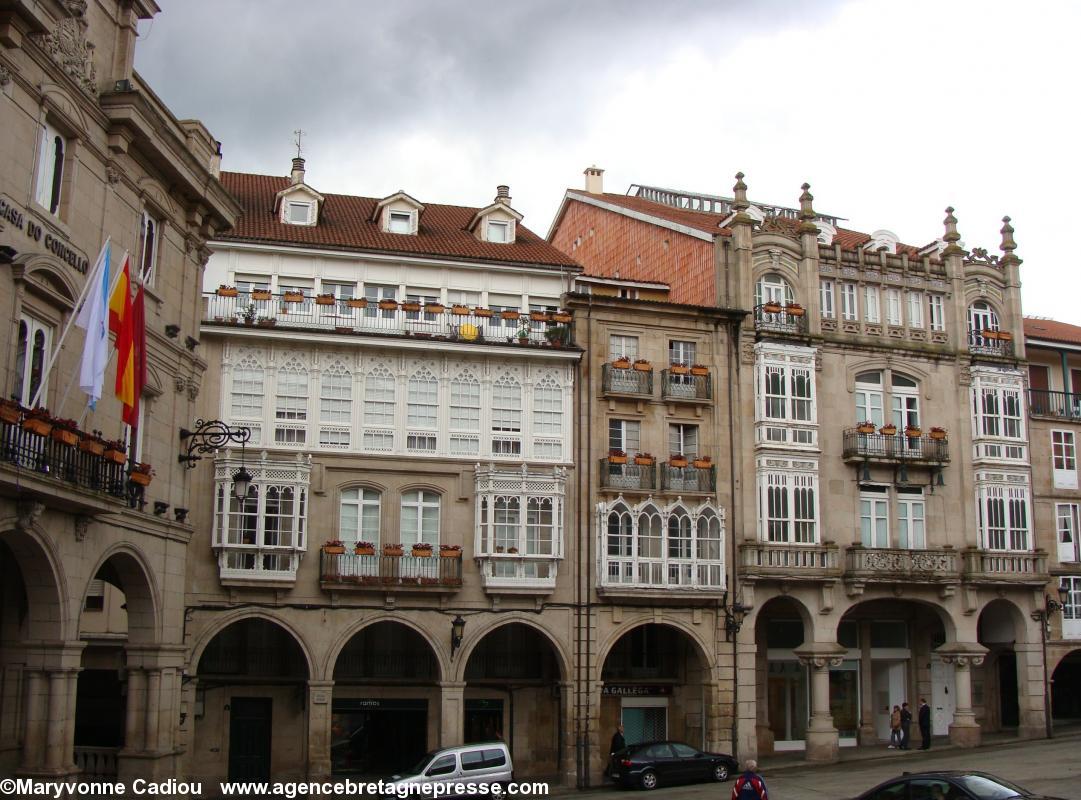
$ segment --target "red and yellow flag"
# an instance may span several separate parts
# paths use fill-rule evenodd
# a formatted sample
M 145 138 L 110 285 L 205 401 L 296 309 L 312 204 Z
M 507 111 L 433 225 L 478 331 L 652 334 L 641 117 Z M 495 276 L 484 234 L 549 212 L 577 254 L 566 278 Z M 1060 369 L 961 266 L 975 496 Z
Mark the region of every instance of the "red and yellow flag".
M 125 254 L 122 266 L 109 300 L 109 331 L 119 337 L 125 320 L 130 318 L 131 304 L 131 288 L 130 257 Z
M 136 393 L 133 313 L 130 290 L 130 259 L 125 257 L 122 269 L 109 301 L 110 331 L 116 334 L 115 342 L 118 358 L 115 385 L 115 393 L 123 405 L 123 419 L 130 425 L 135 424 L 133 411 L 136 407 Z

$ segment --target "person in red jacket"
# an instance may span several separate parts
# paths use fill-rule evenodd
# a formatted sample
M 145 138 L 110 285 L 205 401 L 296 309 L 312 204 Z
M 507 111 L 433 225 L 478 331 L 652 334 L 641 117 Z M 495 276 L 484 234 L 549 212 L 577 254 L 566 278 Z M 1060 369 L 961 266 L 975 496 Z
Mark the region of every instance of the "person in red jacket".
M 733 786 L 731 800 L 768 800 L 768 795 L 765 783 L 761 776 L 756 773 L 758 763 L 754 760 L 747 760 L 744 765 L 744 772 L 736 780 Z

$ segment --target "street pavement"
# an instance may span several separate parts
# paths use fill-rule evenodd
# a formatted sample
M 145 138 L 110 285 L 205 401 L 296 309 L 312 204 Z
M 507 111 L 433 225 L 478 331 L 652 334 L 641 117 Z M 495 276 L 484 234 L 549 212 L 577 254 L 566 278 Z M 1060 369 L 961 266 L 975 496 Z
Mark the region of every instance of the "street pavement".
M 972 769 L 988 772 L 1009 780 L 1032 792 L 1073 800 L 1081 800 L 1081 737 L 1070 737 L 987 746 L 973 750 L 949 749 L 938 752 L 914 750 L 905 751 L 887 750 L 883 744 L 883 758 L 855 760 L 827 766 L 787 765 L 771 771 L 768 758 L 764 759 L 759 769 L 766 781 L 770 800 L 842 800 L 855 797 L 883 781 L 898 776 L 903 772 L 942 769 Z M 729 800 L 732 785 L 730 781 L 722 785 L 706 784 L 658 788 L 650 797 L 662 800 Z M 582 793 L 590 800 L 626 797 L 626 793 L 611 788 Z

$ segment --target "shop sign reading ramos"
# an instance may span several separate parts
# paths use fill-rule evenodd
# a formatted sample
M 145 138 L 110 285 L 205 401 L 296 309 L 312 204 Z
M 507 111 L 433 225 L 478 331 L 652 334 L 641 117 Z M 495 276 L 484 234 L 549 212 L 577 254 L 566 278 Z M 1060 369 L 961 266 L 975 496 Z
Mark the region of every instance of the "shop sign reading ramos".
M 72 247 L 68 243 L 49 232 L 44 225 L 36 220 L 5 196 L 0 196 L 0 224 L 5 223 L 24 234 L 27 239 L 43 245 L 44 249 L 80 272 L 86 274 L 89 268 L 89 259 L 81 252 Z

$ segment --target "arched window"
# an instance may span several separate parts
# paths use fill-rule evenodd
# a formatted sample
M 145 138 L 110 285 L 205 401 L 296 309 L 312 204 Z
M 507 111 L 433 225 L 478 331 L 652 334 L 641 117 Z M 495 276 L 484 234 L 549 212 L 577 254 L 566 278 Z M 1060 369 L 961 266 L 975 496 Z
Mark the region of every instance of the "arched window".
M 667 550 L 668 558 L 687 559 L 692 558 L 692 528 L 690 516 L 684 509 L 678 508 L 669 514 L 667 524 L 668 537 Z
M 508 497 L 498 496 L 494 498 L 494 541 L 496 553 L 514 552 L 518 552 L 518 538 L 521 522 L 521 500 L 515 496 Z
M 617 503 L 607 515 L 606 551 L 608 556 L 630 557 L 634 554 L 632 548 L 633 530 L 632 516 L 627 507 Z
M 437 427 L 438 383 L 434 376 L 426 368 L 422 368 L 409 378 L 408 385 L 407 412 L 407 424 L 411 428 L 433 429 Z
M 277 397 L 275 418 L 279 420 L 306 420 L 308 412 L 308 389 L 307 372 L 298 361 L 293 358 L 279 369 L 277 379 Z
M 341 494 L 339 524 L 339 537 L 346 542 L 356 542 L 363 541 L 378 545 L 380 540 L 381 493 L 375 490 L 359 488 L 345 489 Z
M 558 436 L 562 434 L 563 400 L 563 392 L 559 384 L 550 375 L 542 378 L 534 387 L 534 433 L 543 436 Z
M 365 379 L 364 418 L 364 424 L 370 426 L 393 427 L 396 397 L 395 379 L 385 367 L 380 366 L 370 372 Z
M 886 420 L 885 409 L 890 408 L 889 420 L 901 431 L 910 426 L 919 428 L 920 424 L 919 401 L 919 385 L 916 379 L 910 376 L 888 370 L 863 372 L 857 375 L 855 380 L 856 422 L 871 421 L 877 427 L 884 425 Z
M 555 505 L 553 499 L 549 497 L 528 497 L 527 502 L 526 527 L 526 555 L 553 555 L 555 543 Z
M 971 335 L 982 337 L 983 331 L 999 331 L 999 321 L 997 313 L 991 305 L 984 301 L 976 301 L 969 308 L 969 331 Z
M 647 505 L 638 515 L 638 557 L 646 559 L 660 559 L 663 555 L 663 526 L 662 517 L 658 509 L 652 505 Z
M 431 491 L 417 490 L 404 493 L 401 499 L 401 543 L 407 547 L 422 542 L 437 546 L 439 542 L 440 526 L 440 495 Z
M 759 305 L 770 302 L 774 302 L 786 305 L 793 303 L 795 299 L 791 286 L 784 278 L 775 273 L 767 273 L 760 278 L 756 284 L 755 291 L 755 304 Z

